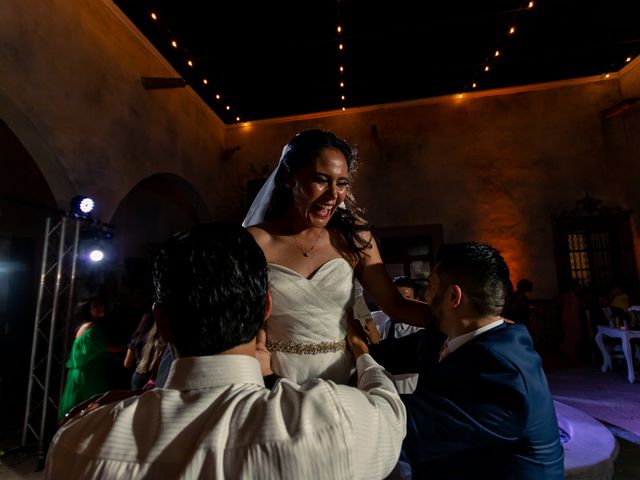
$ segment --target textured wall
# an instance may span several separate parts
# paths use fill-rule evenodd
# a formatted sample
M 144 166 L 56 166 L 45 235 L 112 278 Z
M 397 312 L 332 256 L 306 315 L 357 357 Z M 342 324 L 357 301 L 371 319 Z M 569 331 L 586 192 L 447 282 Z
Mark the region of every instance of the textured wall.
M 191 89 L 143 90 L 140 76 L 178 76 L 109 0 L 53 0 L 45 2 L 34 0 L 4 0 L 0 5 L 0 115 L 30 153 L 47 179 L 60 206 L 66 208 L 73 192 L 90 194 L 98 201 L 100 217 L 108 221 L 118 204 L 133 187 L 145 178 L 156 173 L 171 173 L 182 177 L 192 184 L 212 210 L 222 212 L 223 176 L 218 169 L 218 157 L 224 141 L 224 125 Z
M 362 163 L 354 188 L 361 206 L 367 207 L 369 220 L 377 226 L 443 224 L 445 241 L 486 240 L 501 248 L 512 265 L 514 280 L 526 275 L 535 282 L 534 297 L 550 297 L 557 291 L 550 216 L 572 207 L 587 192 L 610 204 L 638 210 L 637 188 L 640 117 L 635 106 L 605 120 L 601 112 L 629 97 L 640 96 L 640 70 L 637 59 L 624 69 L 622 80 L 615 74 L 608 80 L 594 78 L 473 94 L 461 99 L 450 97 L 249 123 L 225 127 L 190 89 L 144 91 L 139 77 L 177 75 L 109 0 L 51 0 L 47 2 L 6 0 L 0 3 L 0 116 L 34 159 L 60 206 L 65 207 L 73 192 L 92 194 L 102 207 L 99 216 L 108 221 L 126 196 L 146 179 L 160 173 L 184 179 L 202 199 L 212 217 L 241 219 L 246 209 L 246 186 L 248 180 L 263 177 L 275 166 L 283 145 L 301 128 L 329 128 L 358 146 Z M 141 228 L 151 219 L 140 216 L 141 231 L 157 231 Z M 137 211 L 127 209 L 128 222 Z
M 633 161 L 629 147 L 617 145 L 617 161 L 606 138 L 620 132 L 621 126 L 607 126 L 600 113 L 621 100 L 618 80 L 583 79 L 579 81 L 486 93 L 462 98 L 450 97 L 381 108 L 367 108 L 298 119 L 257 122 L 245 127 L 228 128 L 226 143 L 241 146 L 234 158 L 238 171 L 238 189 L 250 178 L 258 177 L 274 165 L 283 145 L 297 131 L 304 128 L 328 128 L 357 145 L 362 163 L 355 184 L 357 199 L 368 211 L 368 219 L 377 226 L 412 225 L 442 223 L 446 242 L 474 240 L 488 241 L 502 250 L 511 265 L 514 281 L 526 276 L 535 283 L 534 297 L 551 297 L 557 289 L 550 215 L 570 208 L 588 192 L 608 203 L 638 210 L 638 194 L 631 186 L 638 177 L 638 162 Z M 626 121 L 626 127 L 637 133 L 640 126 L 636 117 L 635 124 Z M 621 188 L 620 176 L 626 177 L 630 188 Z M 243 211 L 236 213 L 241 218 L 246 204 L 239 202 Z

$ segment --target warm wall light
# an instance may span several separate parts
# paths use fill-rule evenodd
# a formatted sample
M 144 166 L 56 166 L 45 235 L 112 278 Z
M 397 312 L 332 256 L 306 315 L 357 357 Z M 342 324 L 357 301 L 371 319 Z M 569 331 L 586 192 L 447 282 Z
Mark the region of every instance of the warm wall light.
M 177 42 L 174 39 L 171 43 L 171 45 L 175 48 L 179 47 L 178 46 Z
M 155 12 L 151 12 L 151 16 L 150 14 L 151 17 L 154 21 L 157 20 L 157 16 Z

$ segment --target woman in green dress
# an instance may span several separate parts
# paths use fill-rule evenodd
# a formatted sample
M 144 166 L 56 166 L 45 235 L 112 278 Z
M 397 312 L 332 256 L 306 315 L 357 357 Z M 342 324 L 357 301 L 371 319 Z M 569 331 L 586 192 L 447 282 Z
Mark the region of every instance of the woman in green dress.
M 66 364 L 68 371 L 64 390 L 59 404 L 58 417 L 60 421 L 74 406 L 87 400 L 96 394 L 102 393 L 108 390 L 108 383 L 105 370 L 105 361 L 104 356 L 108 349 L 109 344 L 100 325 L 105 315 L 105 306 L 98 298 L 91 298 L 83 308 L 85 322 L 77 330 L 69 359 Z

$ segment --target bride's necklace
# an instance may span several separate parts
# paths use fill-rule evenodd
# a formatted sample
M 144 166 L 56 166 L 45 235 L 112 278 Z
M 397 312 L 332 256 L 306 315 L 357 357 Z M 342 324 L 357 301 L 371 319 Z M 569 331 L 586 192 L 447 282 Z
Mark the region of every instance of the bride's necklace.
M 309 249 L 305 251 L 305 250 L 301 248 L 298 242 L 297 233 L 294 237 L 294 241 L 297 249 L 301 252 L 304 257 L 310 257 L 312 251 L 315 247 L 322 233 L 322 229 L 319 229 L 319 232 L 310 248 Z

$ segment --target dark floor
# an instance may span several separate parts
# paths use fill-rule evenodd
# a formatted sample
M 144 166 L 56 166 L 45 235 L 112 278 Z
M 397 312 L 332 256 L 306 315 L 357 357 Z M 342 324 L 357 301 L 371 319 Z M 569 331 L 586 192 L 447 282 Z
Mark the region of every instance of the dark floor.
M 602 373 L 598 366 L 572 362 L 554 355 L 543 355 L 543 360 L 548 376 L 550 387 L 555 399 L 583 411 L 602 422 L 616 437 L 619 447 L 619 452 L 615 464 L 614 480 L 640 480 L 640 380 L 633 384 L 627 382 L 624 364 L 614 364 L 614 372 Z M 0 480 L 41 480 L 43 476 L 42 472 L 37 471 L 38 457 L 35 449 L 23 449 L 18 447 L 20 440 L 19 432 L 0 434 Z

